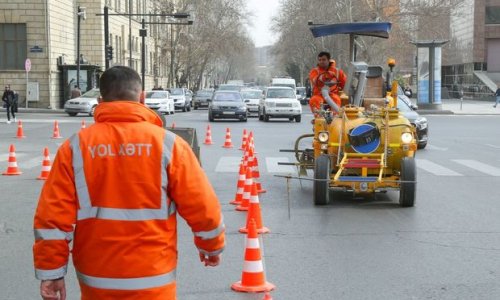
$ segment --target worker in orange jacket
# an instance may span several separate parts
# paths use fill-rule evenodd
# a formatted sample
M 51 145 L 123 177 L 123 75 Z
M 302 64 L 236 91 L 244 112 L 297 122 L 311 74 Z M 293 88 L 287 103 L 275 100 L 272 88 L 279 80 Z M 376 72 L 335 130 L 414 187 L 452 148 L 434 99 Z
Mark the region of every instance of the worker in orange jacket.
M 70 249 L 68 243 L 73 240 L 72 258 L 84 300 L 114 299 L 139 299 L 156 300 L 176 299 L 176 269 L 177 257 L 176 212 L 185 219 L 193 231 L 195 244 L 199 251 L 200 259 L 206 266 L 218 266 L 225 242 L 224 225 L 219 202 L 212 187 L 188 144 L 176 135 L 162 128 L 162 122 L 156 114 L 141 103 L 141 78 L 132 68 L 116 66 L 105 71 L 100 80 L 101 100 L 95 111 L 95 124 L 73 136 L 60 147 L 48 178 L 42 190 L 34 219 L 35 244 L 33 248 L 36 277 L 41 280 L 40 294 L 44 300 L 66 299 L 65 279 Z
M 309 77 L 312 89 L 312 96 L 309 103 L 312 112 L 315 113 L 315 111 L 320 109 L 322 105 L 325 101 L 321 93 L 322 88 L 325 86 L 325 82 L 336 82 L 336 84 L 330 86 L 329 95 L 340 108 L 341 104 L 341 100 L 339 96 L 339 91 L 344 88 L 347 78 L 342 70 L 336 68 L 335 60 L 331 60 L 331 55 L 327 52 L 320 52 L 318 55 L 318 65 L 310 71 Z

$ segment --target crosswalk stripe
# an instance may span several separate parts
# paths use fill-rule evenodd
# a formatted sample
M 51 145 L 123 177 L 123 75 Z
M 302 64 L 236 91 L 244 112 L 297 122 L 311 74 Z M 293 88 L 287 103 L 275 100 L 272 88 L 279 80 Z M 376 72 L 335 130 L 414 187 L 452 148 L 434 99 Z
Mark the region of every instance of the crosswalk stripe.
M 484 144 L 486 145 L 493 148 L 498 149 L 500 149 L 500 146 L 495 145 L 491 144 Z
M 440 176 L 463 176 L 463 175 L 445 167 L 425 159 L 417 159 L 417 167 L 435 175 Z
M 427 144 L 426 148 L 429 150 L 445 151 L 449 150 L 447 149 L 449 148 L 446 148 L 435 146 L 431 144 Z
M 292 166 L 286 165 L 278 165 L 278 162 L 289 162 L 289 158 L 287 157 L 266 157 L 266 161 L 267 171 L 270 173 L 296 173 L 296 171 Z
M 39 156 L 24 162 L 22 161 L 18 161 L 19 168 L 24 169 L 30 169 L 34 168 L 38 166 L 41 168 L 43 159 L 44 158 L 43 156 Z
M 454 159 L 453 161 L 460 164 L 473 169 L 482 173 L 497 177 L 500 176 L 500 169 L 498 168 L 493 167 L 489 165 L 478 161 L 472 160 L 468 160 Z
M 238 173 L 239 171 L 239 165 L 241 161 L 241 157 L 233 157 L 225 156 L 220 158 L 216 166 L 215 171 L 215 172 L 234 173 Z
M 9 154 L 7 153 L 5 154 L 0 154 L 0 162 L 4 162 L 8 161 Z M 17 159 L 26 155 L 27 154 L 21 153 L 16 153 L 16 159 Z

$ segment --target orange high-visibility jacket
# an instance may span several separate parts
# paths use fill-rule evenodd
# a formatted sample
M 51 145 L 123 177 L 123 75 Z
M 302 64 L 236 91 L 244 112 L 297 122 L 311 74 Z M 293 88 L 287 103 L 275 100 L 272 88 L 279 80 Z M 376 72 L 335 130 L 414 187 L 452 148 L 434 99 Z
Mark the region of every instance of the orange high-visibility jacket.
M 186 220 L 194 234 L 194 242 L 199 251 L 208 255 L 220 254 L 224 247 L 224 225 L 219 202 L 211 185 L 188 144 L 174 134 L 163 129 L 159 117 L 152 111 L 139 103 L 126 101 L 100 103 L 95 112 L 95 124 L 73 136 L 60 147 L 48 178 L 42 190 L 34 219 L 35 244 L 33 248 L 36 277 L 41 280 L 59 278 L 66 274 L 69 252 L 69 242 L 73 240 L 72 256 L 82 292 L 82 299 L 175 299 L 175 276 L 177 259 L 176 212 Z
M 309 74 L 309 78 L 311 83 L 312 90 L 312 94 L 321 96 L 321 90 L 324 86 L 324 81 L 335 80 L 339 83 L 330 87 L 330 94 L 333 93 L 338 94 L 339 90 L 339 87 L 343 89 L 345 85 L 346 81 L 346 76 L 342 70 L 335 67 L 335 63 L 331 62 L 327 70 L 323 69 L 318 66 L 312 69 Z

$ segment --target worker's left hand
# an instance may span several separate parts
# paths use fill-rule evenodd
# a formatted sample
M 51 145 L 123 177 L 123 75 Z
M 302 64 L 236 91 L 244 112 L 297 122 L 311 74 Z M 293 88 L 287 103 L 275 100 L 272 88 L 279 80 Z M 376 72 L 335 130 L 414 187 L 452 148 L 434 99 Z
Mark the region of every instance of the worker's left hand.
M 209 256 L 204 254 L 200 252 L 199 254 L 200 258 L 200 261 L 204 263 L 206 267 L 207 266 L 211 266 L 214 267 L 220 264 L 221 256 L 220 254 L 212 256 Z
M 64 278 L 57 280 L 43 280 L 41 281 L 40 290 L 40 294 L 43 300 L 65 300 L 66 298 L 66 292 Z

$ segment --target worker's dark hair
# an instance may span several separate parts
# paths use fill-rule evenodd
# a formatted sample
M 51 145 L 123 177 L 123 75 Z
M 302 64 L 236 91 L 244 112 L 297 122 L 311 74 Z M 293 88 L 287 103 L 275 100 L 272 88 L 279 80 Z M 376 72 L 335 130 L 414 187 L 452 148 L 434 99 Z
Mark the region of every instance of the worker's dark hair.
M 100 78 L 100 91 L 103 101 L 108 102 L 118 100 L 138 101 L 140 97 L 142 86 L 142 82 L 138 73 L 131 68 L 124 66 L 115 66 L 105 71 Z
M 331 57 L 331 56 L 329 52 L 323 51 L 318 54 L 318 58 L 321 57 L 326 56 L 329 61 Z

